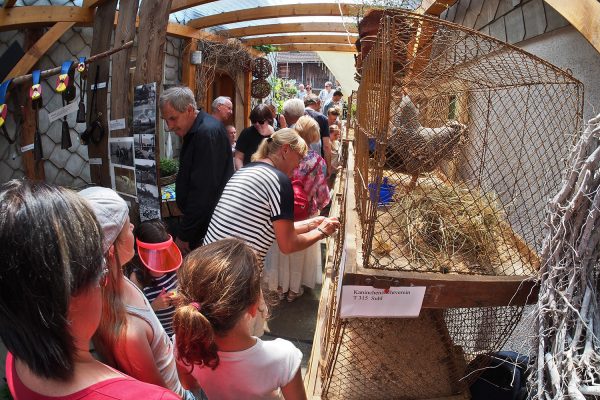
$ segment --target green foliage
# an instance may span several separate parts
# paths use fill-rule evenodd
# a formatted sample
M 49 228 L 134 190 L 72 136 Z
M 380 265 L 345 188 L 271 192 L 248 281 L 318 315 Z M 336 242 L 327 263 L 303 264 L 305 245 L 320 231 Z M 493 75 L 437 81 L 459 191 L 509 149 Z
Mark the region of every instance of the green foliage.
M 282 111 L 283 103 L 288 99 L 293 98 L 297 95 L 298 91 L 295 85 L 295 80 L 287 80 L 272 76 L 270 82 L 272 89 L 272 103 L 276 108 L 278 113 Z
M 13 400 L 8 387 L 8 384 L 7 384 L 3 382 L 1 383 L 0 384 L 0 400 Z
M 272 52 L 276 52 L 280 49 L 278 47 L 274 45 L 269 44 L 267 45 L 259 45 L 251 46 L 258 51 L 265 53 L 263 54 L 268 54 Z
M 162 158 L 161 158 L 159 164 L 160 174 L 163 178 L 164 177 L 176 174 L 178 170 L 179 166 L 179 161 L 174 159 Z

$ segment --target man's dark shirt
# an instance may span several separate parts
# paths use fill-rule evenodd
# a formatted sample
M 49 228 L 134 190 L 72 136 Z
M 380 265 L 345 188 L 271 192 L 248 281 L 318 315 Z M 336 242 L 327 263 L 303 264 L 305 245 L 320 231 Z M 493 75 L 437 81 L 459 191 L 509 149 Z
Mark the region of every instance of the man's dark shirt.
M 305 108 L 305 113 L 310 116 L 317 121 L 320 130 L 321 144 L 321 156 L 324 157 L 323 138 L 326 137 L 330 137 L 329 126 L 328 121 L 326 116 L 319 112 L 314 110 L 310 107 Z
M 202 110 L 200 110 L 189 132 L 184 136 L 180 156 L 180 166 L 176 182 L 176 203 L 184 215 L 180 218 L 178 236 L 182 241 L 190 242 L 190 247 L 194 248 L 201 244 L 207 230 L 214 209 L 227 182 L 233 173 L 233 162 L 230 142 L 223 124 Z

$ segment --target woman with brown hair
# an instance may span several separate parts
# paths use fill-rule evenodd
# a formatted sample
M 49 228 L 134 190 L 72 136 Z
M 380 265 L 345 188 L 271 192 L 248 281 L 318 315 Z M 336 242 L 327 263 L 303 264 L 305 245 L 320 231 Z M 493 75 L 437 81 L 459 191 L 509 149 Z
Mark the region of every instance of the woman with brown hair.
M 179 371 L 183 382 L 191 389 L 202 386 L 211 400 L 228 399 L 281 399 L 306 399 L 300 368 L 302 354 L 291 342 L 278 338 L 267 342 L 252 335 L 253 319 L 261 311 L 260 268 L 255 252 L 248 246 L 238 239 L 225 239 L 198 248 L 188 255 L 178 273 L 180 287 L 176 297 L 177 306 L 174 318 L 175 338 Z
M 130 399 L 134 398 L 171 400 L 180 398 L 168 390 L 138 381 L 115 370 L 95 359 L 89 351 L 89 343 L 101 320 L 103 306 L 101 288 L 108 273 L 101 244 L 102 236 L 101 229 L 88 203 L 74 192 L 60 187 L 14 179 L 0 187 L 0 305 L 0 337 L 9 352 L 6 361 L 6 379 L 14 400 L 107 399 Z

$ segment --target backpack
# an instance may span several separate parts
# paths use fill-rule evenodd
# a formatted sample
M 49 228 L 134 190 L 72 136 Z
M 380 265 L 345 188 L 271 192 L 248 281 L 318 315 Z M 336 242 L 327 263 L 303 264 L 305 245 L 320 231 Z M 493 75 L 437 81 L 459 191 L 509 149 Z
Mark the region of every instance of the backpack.
M 524 400 L 528 397 L 526 385 L 527 381 L 527 369 L 529 362 L 529 358 L 521 354 L 510 351 L 502 351 L 486 355 L 482 355 L 476 356 L 488 358 L 490 362 L 479 377 L 470 387 L 471 400 Z
M 309 218 L 310 199 L 304 189 L 304 185 L 303 180 L 299 179 L 293 179 L 291 183 L 294 195 L 294 221 L 301 221 Z M 315 169 L 319 165 L 318 160 L 311 170 L 307 174 L 306 176 L 310 175 Z

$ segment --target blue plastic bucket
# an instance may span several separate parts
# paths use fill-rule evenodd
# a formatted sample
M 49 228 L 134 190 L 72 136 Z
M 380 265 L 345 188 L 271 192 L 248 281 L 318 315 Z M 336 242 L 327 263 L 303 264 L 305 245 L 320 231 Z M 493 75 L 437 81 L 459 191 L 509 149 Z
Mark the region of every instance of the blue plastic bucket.
M 376 190 L 377 186 L 375 183 L 370 183 L 368 186 L 371 201 L 376 202 L 380 206 L 387 205 L 393 201 L 393 196 L 395 189 L 395 185 L 388 184 L 388 179 L 384 176 L 383 182 L 380 186 L 378 194 Z

